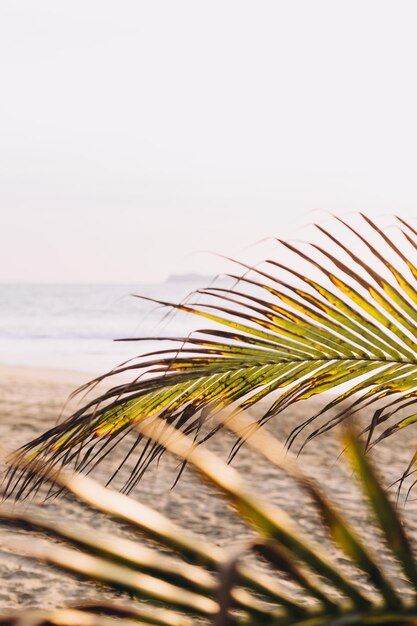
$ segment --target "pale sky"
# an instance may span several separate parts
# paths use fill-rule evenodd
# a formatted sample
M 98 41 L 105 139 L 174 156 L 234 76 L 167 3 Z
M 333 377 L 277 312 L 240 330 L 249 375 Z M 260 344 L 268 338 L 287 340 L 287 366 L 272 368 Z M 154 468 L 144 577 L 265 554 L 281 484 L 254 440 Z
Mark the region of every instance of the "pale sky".
M 417 216 L 417 3 L 413 1 L 229 0 L 0 0 L 0 281 L 39 282 L 153 282 L 173 272 L 220 271 L 222 262 L 200 251 L 207 250 L 239 256 L 241 249 L 262 237 L 291 235 L 297 226 L 321 216 L 315 209 L 339 213 L 363 210 L 373 215 L 397 212 L 406 216 Z

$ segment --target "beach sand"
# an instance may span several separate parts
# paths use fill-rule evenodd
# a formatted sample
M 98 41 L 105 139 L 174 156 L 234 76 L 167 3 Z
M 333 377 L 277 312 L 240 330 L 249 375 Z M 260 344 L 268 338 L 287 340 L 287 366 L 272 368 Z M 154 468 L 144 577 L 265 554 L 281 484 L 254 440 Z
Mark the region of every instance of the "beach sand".
M 166 455 L 159 466 L 150 469 L 131 496 L 155 508 L 191 532 L 207 538 L 230 551 L 251 534 L 249 529 L 241 523 L 221 498 L 216 497 L 206 485 L 200 483 L 191 470 L 186 470 L 175 489 L 171 489 L 178 461 Z M 66 398 L 75 388 L 89 380 L 87 375 L 74 372 L 6 366 L 0 366 L 0 439 L 2 449 L 13 449 L 53 425 L 59 416 Z M 11 538 L 24 548 L 28 535 L 22 531 L 14 532 L 0 528 L 0 610 L 28 607 L 52 608 L 75 603 L 85 599 L 112 598 L 120 596 L 117 592 L 102 589 L 88 581 L 78 581 L 67 574 L 9 552 L 7 545 Z M 347 562 L 341 554 L 336 552 L 321 528 L 313 506 L 292 480 L 269 466 L 254 452 L 244 446 L 234 462 L 257 495 L 281 507 L 294 518 L 311 540 L 317 542 L 344 568 Z M 366 543 L 373 542 L 369 517 L 358 490 L 352 485 L 350 472 L 338 457 L 339 449 L 338 436 L 332 433 L 321 437 L 308 446 L 300 457 L 300 462 L 328 491 L 350 519 L 358 525 Z M 126 526 L 115 526 L 114 522 L 66 498 L 60 498 L 41 506 L 48 517 L 83 524 L 100 532 L 133 538 L 133 532 Z M 384 481 L 388 484 L 399 477 L 417 446 L 416 429 L 410 429 L 380 445 L 372 456 L 384 467 Z M 315 412 L 322 404 L 322 400 L 312 400 L 295 406 L 270 424 L 269 429 L 278 437 L 285 438 L 293 426 Z M 224 460 L 233 440 L 226 433 L 220 433 L 210 445 Z M 411 501 L 403 511 L 410 532 L 417 540 L 417 506 Z M 94 473 L 103 484 L 115 463 L 110 458 Z M 399 586 L 405 588 L 394 564 L 388 558 L 387 565 L 398 581 Z M 374 549 L 385 559 L 381 546 L 374 544 Z M 120 458 L 123 451 L 119 450 L 115 456 Z M 137 541 L 144 541 L 139 535 Z

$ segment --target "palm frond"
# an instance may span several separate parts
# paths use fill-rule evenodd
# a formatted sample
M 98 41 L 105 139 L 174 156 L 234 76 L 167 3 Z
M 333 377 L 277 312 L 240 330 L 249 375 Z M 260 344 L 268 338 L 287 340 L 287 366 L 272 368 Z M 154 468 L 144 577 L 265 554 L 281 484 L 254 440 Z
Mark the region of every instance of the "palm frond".
M 94 390 L 98 383 L 112 381 L 117 375 L 131 373 L 132 381 L 119 383 L 100 393 L 67 419 L 21 448 L 17 455 L 24 468 L 9 471 L 7 492 L 22 497 L 34 490 L 33 473 L 38 464 L 46 464 L 49 470 L 70 464 L 79 471 L 88 471 L 96 466 L 126 437 L 133 439 L 129 451 L 110 477 L 110 483 L 128 458 L 136 454 L 136 460 L 123 490 L 129 493 L 148 467 L 164 453 L 163 447 L 137 432 L 135 425 L 158 418 L 195 438 L 196 444 L 205 441 L 220 428 L 214 418 L 227 406 L 237 414 L 259 403 L 259 424 L 264 424 L 295 403 L 323 393 L 325 400 L 322 410 L 296 426 L 287 441 L 290 447 L 306 427 L 320 418 L 317 426 L 311 428 L 304 444 L 366 407 L 370 417 L 363 431 L 369 446 L 416 422 L 417 365 L 417 230 L 398 217 L 393 231 L 384 230 L 365 215 L 355 227 L 336 217 L 330 227 L 317 225 L 317 239 L 308 243 L 278 241 L 277 258 L 252 268 L 241 263 L 245 273 L 227 274 L 236 282 L 230 287 L 212 285 L 197 291 L 192 298 L 182 303 L 157 302 L 157 304 L 207 320 L 211 326 L 197 330 L 187 337 L 172 337 L 173 347 L 148 353 L 91 382 L 83 391 Z M 238 440 L 232 452 L 232 457 L 244 441 L 244 437 Z
M 361 539 L 360 529 L 352 526 L 319 484 L 301 470 L 294 459 L 273 436 L 262 431 L 256 421 L 230 415 L 223 417 L 224 425 L 238 436 L 251 429 L 249 444 L 271 464 L 285 471 L 310 495 L 319 512 L 323 527 L 337 550 L 343 551 L 349 565 L 349 573 L 307 537 L 284 511 L 253 494 L 237 471 L 203 447 L 196 447 L 193 439 L 157 418 L 153 424 L 138 424 L 143 434 L 189 464 L 210 487 L 220 492 L 251 530 L 250 538 L 237 549 L 220 549 L 206 540 L 195 537 L 160 514 L 125 496 L 81 475 L 72 477 L 62 472 L 53 477 L 45 475 L 45 468 L 37 468 L 45 480 L 52 480 L 84 504 L 112 516 L 153 541 L 153 547 L 144 548 L 138 539 L 119 539 L 116 532 L 110 537 L 62 521 L 53 523 L 35 509 L 0 505 L 0 525 L 46 535 L 48 546 L 33 540 L 23 549 L 27 557 L 42 560 L 75 576 L 89 579 L 110 588 L 128 592 L 136 599 L 128 605 L 120 602 L 87 604 L 51 611 L 17 611 L 0 618 L 0 625 L 61 624 L 71 626 L 94 624 L 177 626 L 208 624 L 215 626 L 335 626 L 343 624 L 411 625 L 417 622 L 417 566 L 411 542 L 405 531 L 397 510 L 393 507 L 352 430 L 345 432 L 346 455 L 359 480 L 377 524 L 372 531 L 376 538 L 381 531 L 386 550 L 402 569 L 407 583 L 408 594 L 397 587 L 398 580 L 388 573 L 379 555 Z M 3 549 L 16 550 L 11 540 L 5 540 Z M 173 552 L 169 557 L 160 551 L 167 547 Z M 363 588 L 358 573 L 368 582 Z M 250 553 L 252 557 L 250 565 L 245 561 Z M 255 568 L 253 557 L 259 560 Z

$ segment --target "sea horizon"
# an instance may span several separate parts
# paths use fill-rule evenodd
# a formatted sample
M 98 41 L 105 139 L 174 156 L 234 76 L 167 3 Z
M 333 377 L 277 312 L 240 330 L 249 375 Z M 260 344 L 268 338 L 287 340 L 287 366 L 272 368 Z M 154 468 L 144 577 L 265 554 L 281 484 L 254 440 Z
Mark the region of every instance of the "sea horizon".
M 198 280 L 169 280 L 153 283 L 11 283 L 0 283 L 0 362 L 4 364 L 64 369 L 94 373 L 104 372 L 129 359 L 154 349 L 156 345 L 154 341 L 127 342 L 115 341 L 126 337 L 177 336 L 189 332 L 195 326 L 196 318 L 176 313 L 167 316 L 168 310 L 131 294 L 135 292 L 148 298 L 162 298 L 168 301 L 179 302 L 196 288 L 206 284 L 203 276 L 198 276 Z M 158 350 L 163 346 L 158 341 Z

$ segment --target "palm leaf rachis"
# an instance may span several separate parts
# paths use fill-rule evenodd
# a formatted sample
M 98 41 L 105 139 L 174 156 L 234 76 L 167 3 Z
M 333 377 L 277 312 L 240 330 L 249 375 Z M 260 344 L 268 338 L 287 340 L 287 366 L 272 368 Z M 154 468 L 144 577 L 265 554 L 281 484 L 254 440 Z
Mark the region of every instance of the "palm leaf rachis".
M 297 426 L 288 439 L 289 446 L 308 423 L 322 417 L 306 440 L 314 438 L 365 407 L 369 407 L 370 419 L 363 432 L 368 446 L 417 421 L 415 409 L 417 386 L 417 232 L 407 221 L 396 218 L 394 228 L 384 229 L 363 214 L 355 227 L 336 217 L 329 226 L 317 225 L 318 240 L 310 243 L 280 241 L 276 257 L 254 267 L 243 265 L 245 273 L 227 274 L 234 282 L 231 287 L 213 285 L 198 291 L 182 303 L 158 303 L 210 321 L 210 328 L 197 330 L 187 337 L 171 338 L 174 347 L 149 353 L 121 366 L 86 386 L 91 391 L 97 383 L 119 374 L 132 373 L 132 380 L 115 385 L 88 402 L 70 417 L 23 447 L 18 453 L 20 465 L 24 460 L 24 469 L 10 469 L 8 490 L 21 498 L 33 485 L 35 465 L 45 464 L 50 468 L 71 464 L 80 472 L 95 465 L 129 432 L 134 438 L 126 457 L 136 454 L 135 465 L 124 488 L 127 492 L 135 485 L 151 462 L 163 454 L 163 447 L 138 433 L 137 424 L 158 417 L 202 443 L 220 427 L 214 418 L 227 407 L 232 416 L 271 396 L 270 404 L 260 403 L 259 423 L 263 424 L 296 402 L 324 392 L 333 391 L 320 412 Z M 240 437 L 232 452 L 233 456 L 246 437 Z M 284 252 L 293 260 L 285 264 L 281 261 Z

